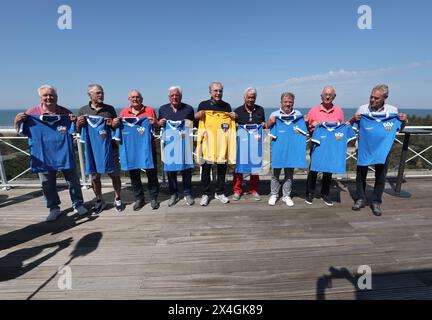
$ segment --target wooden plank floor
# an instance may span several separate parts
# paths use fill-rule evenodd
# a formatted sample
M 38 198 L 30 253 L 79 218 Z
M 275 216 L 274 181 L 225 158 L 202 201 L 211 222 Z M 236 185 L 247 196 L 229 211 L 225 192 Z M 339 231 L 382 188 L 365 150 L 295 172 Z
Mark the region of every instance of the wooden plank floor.
M 47 213 L 40 190 L 20 188 L 0 192 L 0 299 L 151 299 L 432 299 L 432 198 L 430 194 L 432 178 L 411 178 L 401 187 L 412 196 L 403 199 L 389 194 L 384 194 L 383 217 L 375 217 L 368 207 L 357 213 L 351 210 L 352 200 L 350 195 L 355 187 L 353 181 L 339 181 L 332 187 L 332 197 L 336 201 L 334 207 L 327 207 L 319 198 L 311 205 L 305 204 L 303 197 L 305 186 L 305 180 L 296 181 L 295 207 L 289 208 L 279 201 L 273 208 L 267 205 L 268 194 L 260 202 L 244 197 L 239 201 L 224 205 L 214 200 L 205 208 L 199 206 L 199 197 L 195 206 L 189 207 L 182 200 L 175 207 L 167 208 L 167 197 L 163 196 L 160 210 L 152 211 L 148 204 L 139 213 L 132 210 L 131 190 L 123 188 L 123 198 L 128 205 L 124 213 L 118 213 L 111 207 L 98 216 L 89 216 L 79 219 L 68 208 L 70 202 L 67 190 L 62 190 L 60 194 L 65 212 L 55 223 L 44 222 Z M 357 285 L 357 268 L 366 264 L 372 268 L 372 290 L 358 290 Z M 68 290 L 58 288 L 65 274 L 56 272 L 65 264 L 70 267 L 72 288 Z M 92 190 L 84 190 L 86 206 L 91 207 L 93 196 Z M 110 204 L 113 198 L 112 189 L 104 188 L 104 197 Z M 269 188 L 269 181 L 263 181 L 260 186 L 263 191 Z

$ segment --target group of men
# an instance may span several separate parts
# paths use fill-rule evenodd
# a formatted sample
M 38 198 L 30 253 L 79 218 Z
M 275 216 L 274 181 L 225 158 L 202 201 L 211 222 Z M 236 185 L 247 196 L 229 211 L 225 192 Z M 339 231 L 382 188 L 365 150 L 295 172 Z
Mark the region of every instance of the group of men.
M 107 119 L 107 124 L 113 131 L 119 126 L 121 117 L 147 117 L 155 132 L 166 125 L 168 121 L 204 121 L 207 111 L 223 112 L 239 125 L 249 125 L 256 124 L 268 129 L 275 125 L 276 118 L 286 116 L 303 116 L 294 107 L 295 95 L 285 91 L 281 96 L 281 108 L 271 114 L 267 123 L 264 108 L 256 104 L 257 92 L 256 88 L 248 87 L 244 92 L 244 104 L 232 111 L 230 104 L 222 100 L 223 94 L 223 85 L 219 82 L 212 82 L 209 87 L 210 99 L 200 103 L 196 113 L 191 106 L 182 102 L 182 90 L 179 86 L 170 87 L 168 91 L 169 103 L 160 107 L 158 117 L 153 107 L 144 105 L 141 93 L 135 89 L 131 90 L 128 95 L 129 104 L 117 115 L 114 107 L 104 103 L 104 90 L 100 84 L 90 84 L 87 91 L 90 102 L 78 110 L 78 116 L 73 115 L 71 111 L 57 104 L 57 91 L 53 86 L 45 85 L 38 89 L 40 104 L 18 114 L 15 119 L 15 126 L 17 130 L 29 115 L 67 115 L 76 125 L 77 132 L 81 132 L 88 116 L 99 116 Z M 321 94 L 321 103 L 313 108 L 303 117 L 311 134 L 321 122 L 345 122 L 342 108 L 333 104 L 336 95 L 335 88 L 326 85 Z M 202 191 L 201 206 L 207 206 L 210 200 L 211 168 L 216 164 L 216 188 L 214 197 L 225 204 L 230 201 L 225 194 L 225 183 L 228 163 L 212 163 L 205 161 L 201 164 L 201 181 Z M 385 102 L 388 97 L 388 86 L 379 84 L 372 89 L 369 103 L 359 107 L 355 115 L 350 119 L 350 123 L 360 120 L 362 114 L 371 113 L 395 113 L 404 125 L 407 121 L 407 116 Z M 272 168 L 271 193 L 268 201 L 268 205 L 275 205 L 279 198 L 279 194 L 282 186 L 282 201 L 291 207 L 295 204 L 291 198 L 294 168 Z M 46 221 L 55 221 L 60 215 L 60 201 L 56 186 L 56 171 L 38 172 L 47 208 L 50 210 Z M 73 208 L 80 216 L 89 213 L 85 206 L 76 169 L 61 170 L 68 185 Z M 385 164 L 375 164 L 375 183 L 371 205 L 372 212 L 377 216 L 381 215 L 381 202 L 389 160 L 387 155 Z M 146 170 L 151 209 L 158 209 L 160 205 L 158 201 L 159 187 L 157 171 L 156 142 L 152 136 L 151 143 L 154 167 Z M 119 157 L 119 146 L 113 142 L 112 149 L 114 157 L 114 169 L 110 176 L 115 194 L 114 206 L 119 213 L 124 210 L 125 206 L 121 199 L 121 187 Z M 143 185 L 141 181 L 141 169 L 128 170 L 134 198 L 133 210 L 138 211 L 145 205 Z M 359 210 L 366 206 L 365 188 L 368 166 L 357 166 L 356 186 L 357 190 L 357 198 L 352 209 Z M 100 174 L 96 173 L 90 175 L 92 187 L 96 198 L 92 211 L 99 214 L 106 206 L 102 196 Z M 180 171 L 183 179 L 183 195 L 187 205 L 194 205 L 192 193 L 192 167 Z M 167 174 L 170 197 L 167 206 L 174 206 L 180 199 L 176 171 L 171 171 Z M 332 173 L 323 172 L 320 196 L 326 205 L 333 206 L 330 194 Z M 305 199 L 306 204 L 313 204 L 318 172 L 309 169 Z M 234 175 L 232 200 L 238 201 L 243 193 L 243 174 L 235 172 Z M 256 201 L 261 200 L 258 190 L 259 174 L 250 174 L 249 192 Z M 284 179 L 281 185 L 280 176 L 282 169 L 284 169 Z

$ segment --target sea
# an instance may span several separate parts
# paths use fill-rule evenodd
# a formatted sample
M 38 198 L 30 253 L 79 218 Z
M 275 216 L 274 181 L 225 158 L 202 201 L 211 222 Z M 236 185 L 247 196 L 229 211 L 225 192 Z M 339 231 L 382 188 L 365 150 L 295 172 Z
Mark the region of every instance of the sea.
M 0 129 L 13 128 L 14 119 L 17 113 L 22 112 L 21 110 L 15 109 L 0 109 Z M 425 117 L 428 115 L 432 115 L 432 109 L 408 108 L 399 108 L 399 111 L 405 113 L 409 116 Z M 344 108 L 344 113 L 346 118 L 348 118 L 352 115 L 354 115 L 357 109 L 355 108 Z M 265 108 L 266 116 L 267 118 L 271 112 L 279 109 L 277 108 Z M 307 113 L 309 109 L 307 108 L 298 108 L 303 114 Z M 70 109 L 76 115 L 79 109 Z M 117 109 L 118 114 L 120 110 Z

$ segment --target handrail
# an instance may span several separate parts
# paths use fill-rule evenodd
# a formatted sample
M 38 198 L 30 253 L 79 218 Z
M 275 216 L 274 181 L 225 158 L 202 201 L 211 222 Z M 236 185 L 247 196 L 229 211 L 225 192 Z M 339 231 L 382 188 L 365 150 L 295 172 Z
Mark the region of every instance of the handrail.
M 6 173 L 6 169 L 4 166 L 4 158 L 0 151 L 0 187 L 4 188 L 8 188 L 16 186 L 28 186 L 28 183 L 16 183 L 15 181 L 31 169 L 27 168 L 16 176 L 12 178 L 8 179 Z M 28 138 L 17 136 L 16 130 L 12 128 L 4 128 L 0 130 L 0 134 L 7 134 L 7 136 L 0 136 L 0 142 L 15 150 L 28 156 L 30 156 L 28 152 L 14 145 L 12 141 L 17 140 L 25 140 Z M 85 187 L 90 185 L 89 180 L 85 174 L 84 166 L 85 166 L 83 146 L 79 141 L 78 134 L 74 139 L 77 141 L 78 159 L 80 166 L 80 172 L 81 184 Z M 410 134 L 423 135 L 425 136 L 432 135 L 432 126 L 406 126 L 403 131 L 398 133 L 397 136 L 400 136 Z M 427 159 L 424 155 L 424 153 L 432 148 L 432 144 L 417 152 L 411 146 L 406 149 L 415 154 L 409 158 L 404 160 L 404 164 L 418 157 L 432 167 L 432 159 Z M 347 152 L 347 160 L 351 158 L 356 159 L 356 151 L 352 152 Z M 398 137 L 395 138 L 395 143 L 404 144 Z M 194 140 L 196 140 L 196 130 L 194 130 Z M 266 167 L 270 167 L 270 163 L 266 163 Z M 163 175 L 162 179 L 165 183 L 165 175 Z M 427 176 L 432 175 L 432 173 L 424 175 Z M 373 167 L 369 168 L 373 171 Z M 159 139 L 159 136 L 155 137 Z

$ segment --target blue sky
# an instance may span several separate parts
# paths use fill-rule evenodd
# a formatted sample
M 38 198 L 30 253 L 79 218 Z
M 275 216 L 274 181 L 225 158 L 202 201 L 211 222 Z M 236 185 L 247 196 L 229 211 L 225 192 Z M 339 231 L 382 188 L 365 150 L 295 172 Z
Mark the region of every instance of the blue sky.
M 243 89 L 251 85 L 258 89 L 258 104 L 273 108 L 278 106 L 280 94 L 285 91 L 296 93 L 296 106 L 304 109 L 320 103 L 319 95 L 323 86 L 329 84 L 334 85 L 337 92 L 336 103 L 347 108 L 354 108 L 368 101 L 370 90 L 377 83 L 387 83 L 391 88 L 388 102 L 400 107 L 432 108 L 430 94 L 432 86 L 432 1 L 348 0 L 224 1 L 194 0 L 172 1 L 83 1 L 16 0 L 0 2 L 0 82 L 1 88 L 0 109 L 11 108 L 25 109 L 38 102 L 37 87 L 43 84 L 51 84 L 57 87 L 59 94 L 59 104 L 76 109 L 87 102 L 86 88 L 89 83 L 101 83 L 106 91 L 105 102 L 120 108 L 127 105 L 127 91 L 135 87 L 142 92 L 145 104 L 157 107 L 167 102 L 167 87 L 179 84 L 183 89 L 183 101 L 194 106 L 208 98 L 208 83 L 214 79 L 224 82 L 224 99 L 234 107 L 241 105 Z M 58 7 L 65 4 L 72 8 L 72 30 L 61 30 L 57 28 Z M 368 5 L 372 10 L 372 30 L 361 30 L 356 26 L 360 15 L 356 12 L 360 5 Z

